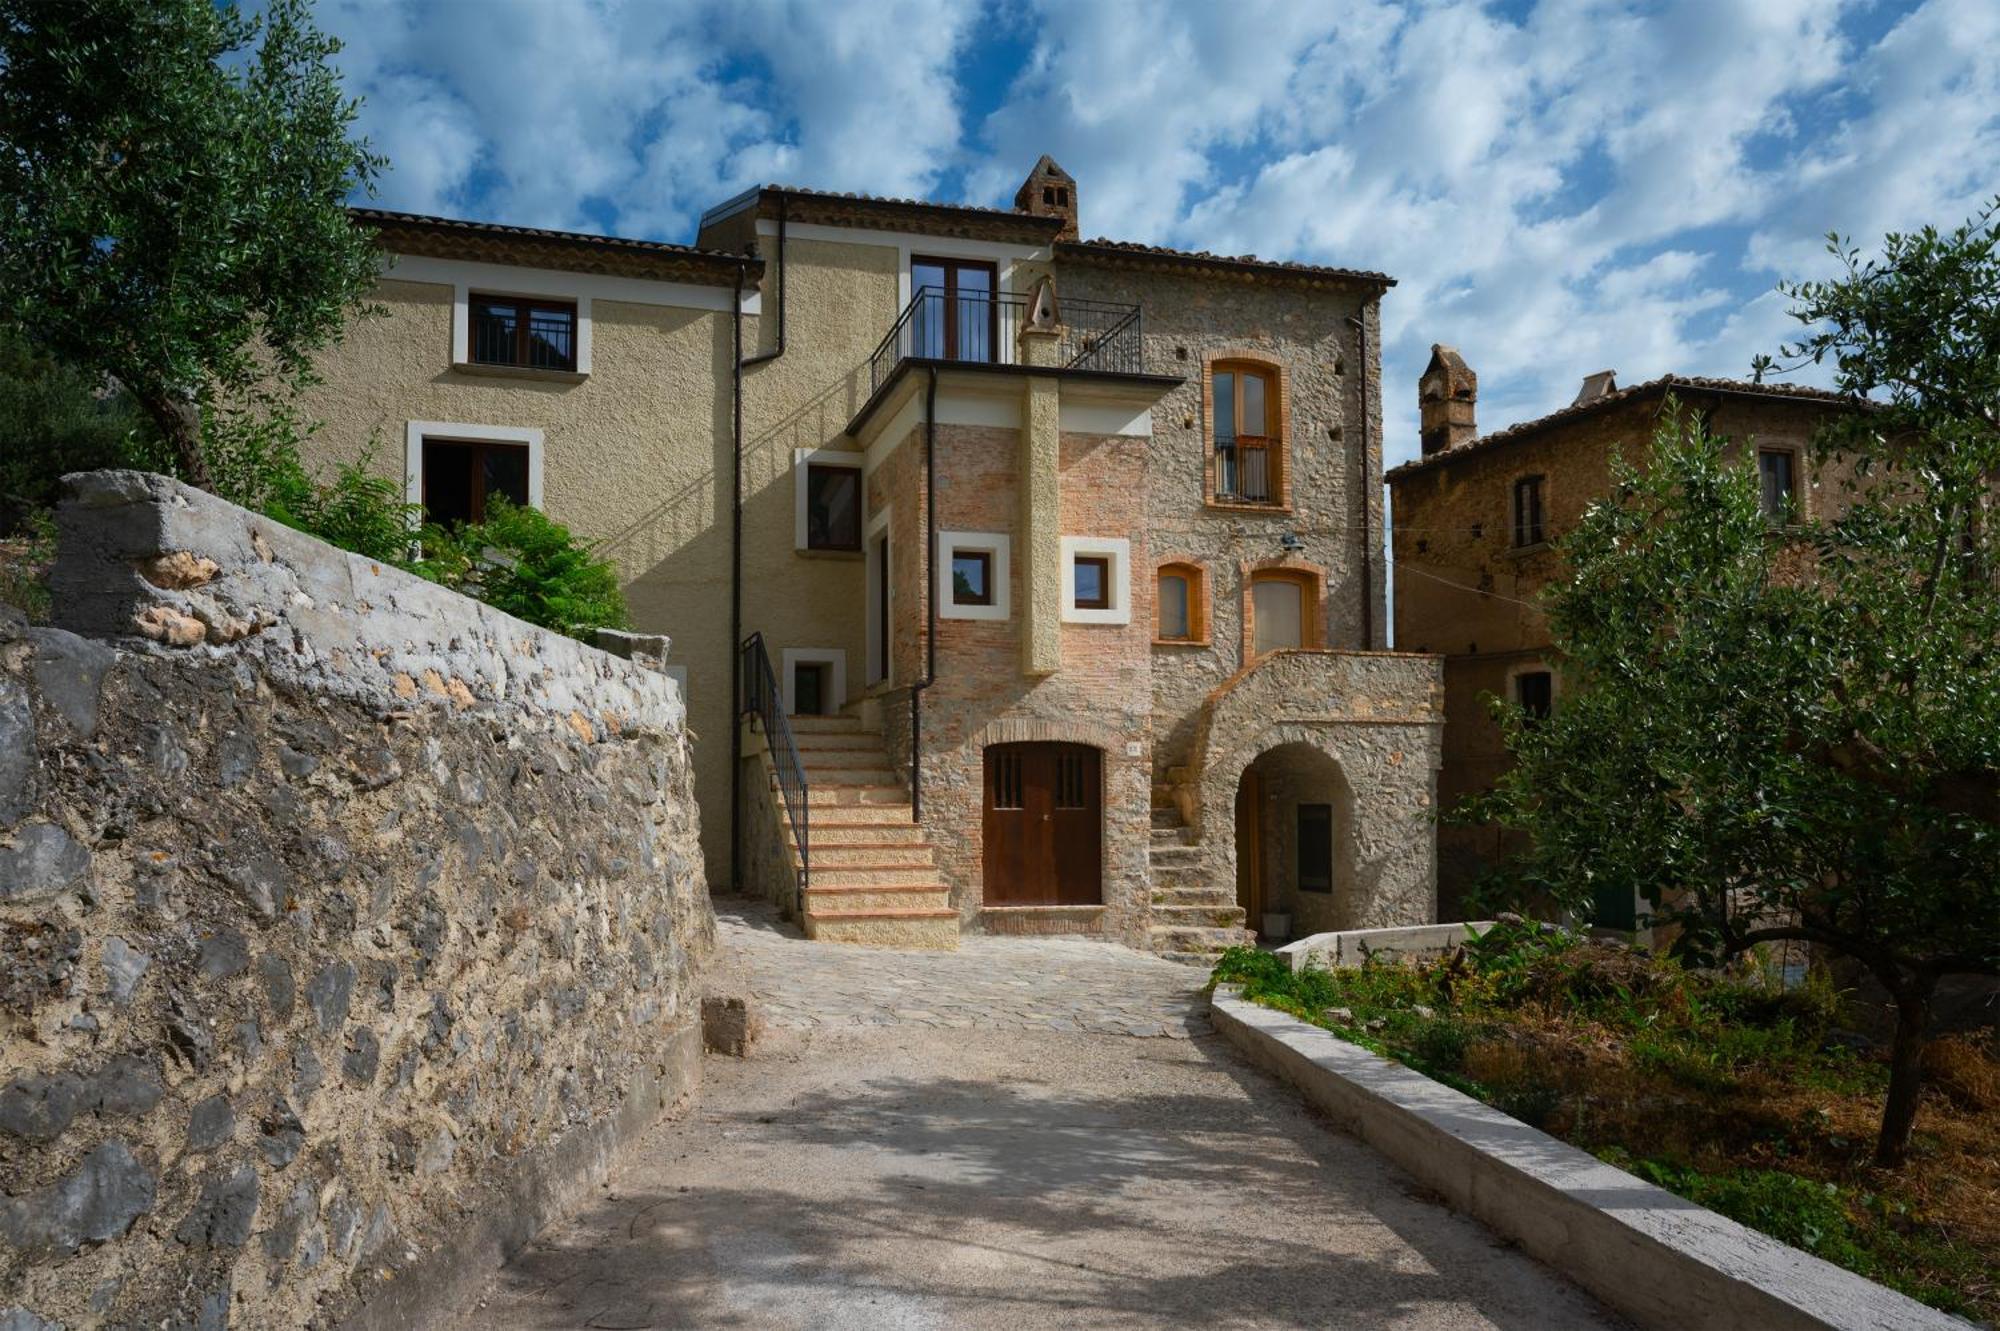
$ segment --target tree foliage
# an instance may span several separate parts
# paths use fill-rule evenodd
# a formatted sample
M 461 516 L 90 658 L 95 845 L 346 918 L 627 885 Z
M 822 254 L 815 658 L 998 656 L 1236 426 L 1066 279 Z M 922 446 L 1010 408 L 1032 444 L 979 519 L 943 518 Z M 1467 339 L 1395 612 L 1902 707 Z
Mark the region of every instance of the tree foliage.
M 1560 545 L 1570 572 L 1545 598 L 1566 684 L 1561 708 L 1541 723 L 1500 707 L 1515 766 L 1472 812 L 1528 834 L 1517 867 L 1526 885 L 1581 910 L 1599 893 L 1637 893 L 1695 959 L 1723 959 L 1770 940 L 1801 940 L 1854 958 L 1883 984 L 1898 1008 L 1891 1081 L 1877 1153 L 1885 1165 L 1901 1161 L 1916 1113 L 1930 1007 L 1940 979 L 1952 974 L 2000 975 L 2000 548 L 1990 516 L 2000 450 L 2000 266 L 1990 212 L 1954 232 L 1891 236 L 1875 261 L 1836 241 L 1844 277 L 1786 287 L 1809 331 L 1787 358 L 1831 365 L 1840 390 L 1879 397 L 1828 427 L 1821 444 L 1857 461 L 1864 476 L 1843 513 L 1777 528 L 1761 513 L 1753 464 L 1670 408 L 1644 468 L 1618 463 L 1611 497 L 1593 506 Z
M 67 472 L 112 467 L 139 467 L 157 470 L 164 464 L 158 436 L 134 402 L 102 376 L 82 372 L 52 359 L 12 330 L 0 329 L 0 537 L 35 513 L 53 506 L 60 477 Z
M 356 109 L 328 61 L 339 44 L 313 29 L 305 0 L 272 0 L 259 18 L 208 0 L 0 0 L 0 313 L 49 351 L 81 371 L 112 376 L 153 420 L 183 478 L 208 488 L 215 482 L 201 444 L 202 420 L 310 381 L 313 353 L 336 337 L 375 279 L 379 261 L 372 239 L 349 221 L 345 199 L 369 187 L 384 163 L 350 133 Z

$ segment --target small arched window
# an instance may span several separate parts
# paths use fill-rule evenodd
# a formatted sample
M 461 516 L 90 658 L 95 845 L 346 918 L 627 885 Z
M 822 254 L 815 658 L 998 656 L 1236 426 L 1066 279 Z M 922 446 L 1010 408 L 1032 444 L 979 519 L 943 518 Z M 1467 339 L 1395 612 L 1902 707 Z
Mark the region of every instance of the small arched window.
M 1224 360 L 1211 365 L 1207 426 L 1214 452 L 1212 497 L 1216 502 L 1282 506 L 1285 498 L 1283 385 L 1277 367 L 1257 362 Z
M 1207 640 L 1207 599 L 1204 574 L 1199 565 L 1183 562 L 1170 562 L 1159 567 L 1157 574 L 1155 604 L 1156 618 L 1155 641 L 1171 643 L 1199 643 Z

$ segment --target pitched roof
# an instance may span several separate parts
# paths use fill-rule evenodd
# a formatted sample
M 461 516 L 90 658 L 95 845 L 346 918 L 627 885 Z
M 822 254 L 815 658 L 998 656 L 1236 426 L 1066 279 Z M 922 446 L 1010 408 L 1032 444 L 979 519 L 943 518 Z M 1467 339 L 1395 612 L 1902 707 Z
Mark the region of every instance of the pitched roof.
M 769 183 L 751 188 L 704 213 L 697 225 L 700 233 L 751 208 L 760 217 L 775 217 L 781 199 L 791 221 L 840 225 L 861 225 L 890 230 L 922 230 L 929 233 L 1046 244 L 1061 227 L 1061 219 L 1032 215 L 1012 209 L 825 190 Z
M 515 226 L 368 208 L 353 208 L 348 211 L 357 222 L 377 229 L 384 248 L 398 254 L 480 260 L 613 275 L 731 285 L 740 271 L 748 283 L 761 274 L 761 263 L 740 256 L 673 243 Z
M 1159 266 L 1208 271 L 1224 275 L 1292 277 L 1306 281 L 1365 285 L 1384 289 L 1396 285 L 1396 279 L 1379 272 L 1265 259 L 1252 255 L 1231 256 L 1202 251 L 1186 251 L 1159 246 L 1097 238 L 1090 240 L 1058 243 L 1055 250 L 1060 258 L 1128 267 Z
M 1529 436 L 1650 395 L 1663 396 L 1671 390 L 1791 400 L 1822 407 L 1869 408 L 1876 404 L 1832 391 L 1785 383 L 1759 383 L 1729 379 L 1671 374 L 1613 391 L 1474 439 L 1462 445 L 1406 462 L 1386 473 L 1385 479 L 1391 480 L 1488 451 Z

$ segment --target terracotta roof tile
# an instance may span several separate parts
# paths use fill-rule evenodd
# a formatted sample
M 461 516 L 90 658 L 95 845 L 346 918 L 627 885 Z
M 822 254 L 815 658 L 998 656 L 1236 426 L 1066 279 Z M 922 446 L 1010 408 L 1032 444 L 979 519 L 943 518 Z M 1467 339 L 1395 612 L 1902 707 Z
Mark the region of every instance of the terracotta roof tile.
M 1822 389 L 1787 383 L 1764 383 L 1699 376 L 1667 375 L 1641 382 L 1474 439 L 1462 445 L 1404 463 L 1386 473 L 1385 480 L 1420 471 L 1472 454 L 1483 452 L 1536 433 L 1648 395 L 1663 395 L 1670 390 L 1713 391 L 1797 400 L 1821 405 L 1873 406 L 1865 400 Z
M 352 208 L 349 215 L 363 223 L 409 237 L 423 237 L 429 242 L 462 243 L 470 247 L 498 247 L 520 253 L 567 253 L 611 260 L 618 270 L 644 276 L 647 268 L 657 268 L 664 274 L 682 275 L 692 271 L 706 271 L 718 277 L 732 274 L 746 262 L 742 256 L 667 242 L 518 226 L 370 208 Z M 750 259 L 747 274 L 754 277 L 761 265 Z
M 1087 241 L 1059 243 L 1058 253 L 1079 257 L 1154 259 L 1190 266 L 1210 267 L 1220 270 L 1260 271 L 1295 274 L 1307 277 L 1325 277 L 1387 287 L 1396 285 L 1396 279 L 1380 272 L 1266 259 L 1251 255 L 1220 255 L 1205 251 L 1187 251 L 1141 243 L 1095 238 Z

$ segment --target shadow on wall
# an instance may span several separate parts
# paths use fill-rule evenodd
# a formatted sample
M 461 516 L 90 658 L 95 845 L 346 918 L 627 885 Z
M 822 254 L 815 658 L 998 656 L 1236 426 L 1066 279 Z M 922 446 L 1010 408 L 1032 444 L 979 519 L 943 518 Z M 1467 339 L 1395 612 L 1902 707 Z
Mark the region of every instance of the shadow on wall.
M 1324 1130 L 1259 1073 L 1222 1065 L 1258 1098 L 1283 1100 L 1279 1110 L 1248 1113 L 1241 1096 L 1137 1093 L 1113 1099 L 1067 1092 L 1025 1069 L 1012 1081 L 892 1077 L 810 1094 L 787 1104 L 781 1116 L 751 1108 L 718 1117 L 708 1128 L 760 1154 L 776 1145 L 795 1166 L 768 1184 L 644 1191 L 601 1205 L 562 1246 L 535 1245 L 502 1278 L 515 1291 L 564 1305 L 564 1325 L 649 1325 L 658 1310 L 672 1309 L 689 1324 L 741 1326 L 896 1325 L 1383 1325 L 1470 1303 L 1463 1270 L 1493 1260 L 1491 1236 L 1379 1181 L 1381 1169 L 1358 1143 Z M 1382 1223 L 1425 1255 L 1422 1264 L 1374 1252 L 1343 1234 L 1342 1214 Z M 1542 1331 L 1561 1319 L 1524 1300 L 1480 1305 L 1487 1323 L 1511 1331 Z M 1243 1223 L 1253 1206 L 1267 1223 Z

